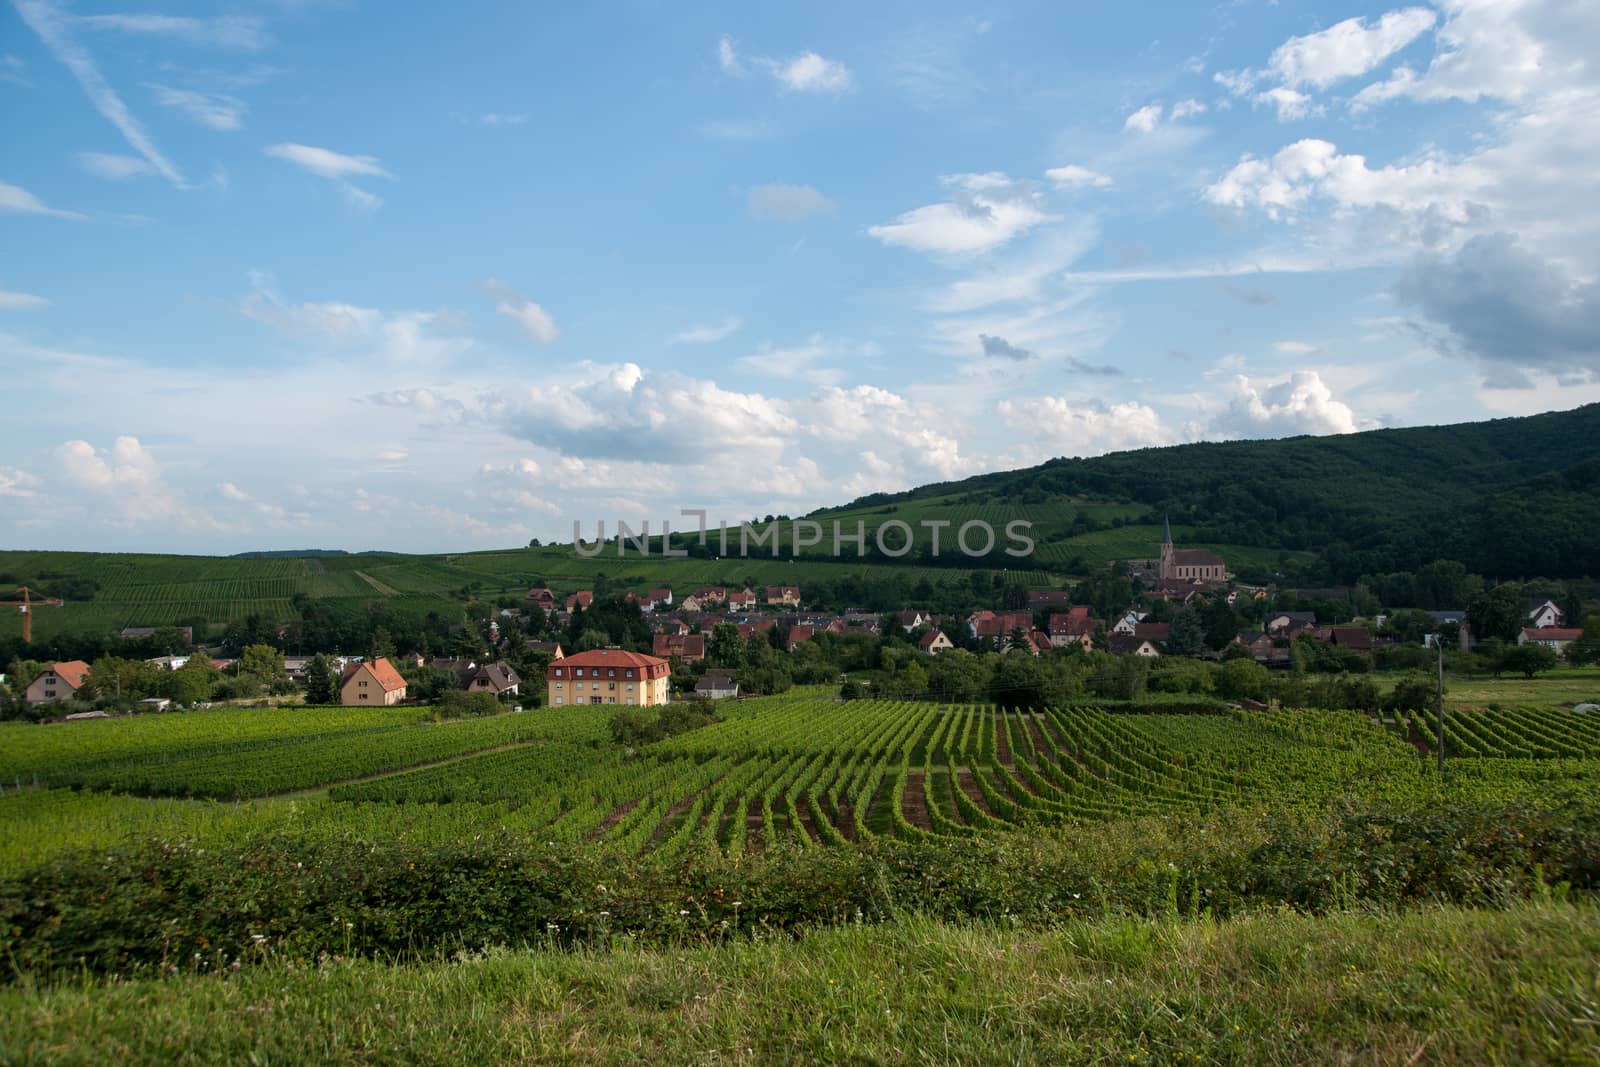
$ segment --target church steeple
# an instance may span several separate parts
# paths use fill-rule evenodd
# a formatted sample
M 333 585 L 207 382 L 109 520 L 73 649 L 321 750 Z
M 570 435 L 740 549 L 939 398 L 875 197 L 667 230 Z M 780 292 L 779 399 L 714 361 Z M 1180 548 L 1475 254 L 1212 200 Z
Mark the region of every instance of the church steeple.
M 1171 533 L 1169 516 L 1164 516 L 1164 528 L 1162 544 L 1169 547 L 1173 543 Z
M 1175 578 L 1174 563 L 1174 546 L 1172 540 L 1169 516 L 1164 516 L 1163 539 L 1159 549 L 1158 576 L 1160 580 L 1165 581 Z

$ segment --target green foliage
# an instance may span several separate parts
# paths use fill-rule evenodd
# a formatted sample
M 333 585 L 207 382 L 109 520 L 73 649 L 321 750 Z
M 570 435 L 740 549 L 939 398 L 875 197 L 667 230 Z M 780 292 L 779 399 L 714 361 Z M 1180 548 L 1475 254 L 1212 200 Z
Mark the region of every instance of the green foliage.
M 434 708 L 435 720 L 489 716 L 500 714 L 505 708 L 493 693 L 481 690 L 475 691 L 453 689 L 442 693 Z
M 609 722 L 610 736 L 615 743 L 629 747 L 636 747 L 658 741 L 709 725 L 717 720 L 707 707 L 689 702 L 676 702 L 661 706 L 654 710 L 646 708 L 625 708 L 614 713 Z
M 1509 645 L 1501 652 L 1498 665 L 1499 669 L 1522 674 L 1526 678 L 1532 678 L 1538 673 L 1554 669 L 1558 662 L 1557 652 L 1543 644 L 1531 643 L 1520 645 Z
M 341 696 L 339 686 L 340 677 L 334 659 L 323 653 L 318 653 L 306 664 L 305 679 L 305 695 L 307 704 L 320 705 L 330 705 L 339 703 Z

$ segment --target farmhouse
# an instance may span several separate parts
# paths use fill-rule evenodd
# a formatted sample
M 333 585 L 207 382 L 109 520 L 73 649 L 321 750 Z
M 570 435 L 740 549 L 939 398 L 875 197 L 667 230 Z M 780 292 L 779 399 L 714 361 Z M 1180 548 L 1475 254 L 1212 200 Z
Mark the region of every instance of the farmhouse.
M 1567 646 L 1583 637 L 1584 630 L 1575 628 L 1543 627 L 1524 627 L 1518 635 L 1517 644 L 1540 644 L 1550 648 L 1564 657 Z
M 25 699 L 30 706 L 71 700 L 86 682 L 90 672 L 89 665 L 80 659 L 54 663 L 30 683 L 25 692 Z
M 578 704 L 658 705 L 668 703 L 670 666 L 666 659 L 612 648 L 575 653 L 547 668 L 548 706 L 558 706 Z
M 405 680 L 386 658 L 380 657 L 369 662 L 353 663 L 345 669 L 341 684 L 341 703 L 345 705 L 393 705 L 405 700 L 407 687 Z

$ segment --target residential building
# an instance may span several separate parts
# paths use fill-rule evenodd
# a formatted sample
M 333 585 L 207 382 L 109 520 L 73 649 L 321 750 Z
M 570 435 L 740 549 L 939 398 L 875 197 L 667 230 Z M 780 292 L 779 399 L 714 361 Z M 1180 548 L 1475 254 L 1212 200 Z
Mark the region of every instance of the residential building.
M 29 705 L 36 705 L 72 700 L 86 682 L 90 672 L 89 664 L 81 660 L 55 662 L 37 677 L 25 690 L 24 698 Z
M 1540 644 L 1552 649 L 1559 655 L 1564 656 L 1567 646 L 1582 637 L 1584 633 L 1583 629 L 1552 627 L 1526 627 L 1521 629 L 1517 639 L 1517 644 Z
M 703 587 L 692 594 L 695 599 L 703 606 L 725 603 L 728 594 L 724 587 Z
M 1170 635 L 1171 623 L 1139 623 L 1134 628 L 1132 636 L 1136 639 L 1147 640 L 1159 646 L 1165 643 Z
M 906 609 L 898 612 L 896 616 L 898 623 L 905 633 L 909 633 L 921 626 L 930 624 L 931 617 L 916 609 Z
M 1048 608 L 1071 607 L 1071 594 L 1066 591 L 1045 590 L 1047 591 L 1030 591 L 1028 595 L 1028 608 L 1035 611 Z
M 658 610 L 671 607 L 673 603 L 673 591 L 668 587 L 661 587 L 650 590 L 646 595 L 645 602 L 651 610 Z
M 1265 624 L 1266 631 L 1275 634 L 1291 635 L 1305 629 L 1313 628 L 1316 624 L 1316 617 L 1314 612 L 1276 612 L 1268 615 Z
M 560 642 L 529 639 L 525 643 L 526 649 L 530 651 L 541 651 L 550 654 L 552 660 L 561 660 L 564 655 Z
M 995 612 L 986 609 L 974 613 L 967 620 L 968 633 L 975 638 L 989 638 L 1003 642 L 1017 629 L 1031 631 L 1033 627 L 1033 614 L 1027 611 Z
M 556 598 L 553 591 L 545 587 L 535 587 L 528 590 L 525 596 L 525 603 L 531 606 L 535 606 L 545 611 L 553 610 L 556 605 Z
M 574 653 L 547 668 L 548 706 L 604 704 L 648 706 L 665 704 L 670 700 L 669 687 L 670 666 L 667 660 L 658 657 L 612 648 Z
M 393 705 L 405 700 L 407 687 L 405 680 L 386 658 L 380 657 L 368 662 L 353 663 L 344 670 L 341 685 L 341 703 L 345 705 Z
M 1161 653 L 1153 642 L 1147 638 L 1127 635 L 1113 634 L 1108 637 L 1109 651 L 1117 655 L 1133 655 L 1150 658 L 1159 657 Z
M 498 697 L 504 695 L 518 695 L 519 691 L 520 679 L 516 671 L 508 664 L 502 661 L 481 665 L 470 677 L 465 687 L 470 692 L 489 692 Z
M 652 650 L 655 656 L 668 659 L 676 658 L 685 663 L 701 662 L 705 657 L 705 636 L 699 633 L 659 633 L 652 636 Z
M 765 587 L 765 598 L 769 606 L 777 606 L 798 608 L 801 602 L 800 591 L 797 586 L 770 585 Z
M 757 598 L 753 591 L 746 589 L 727 594 L 727 605 L 730 611 L 746 611 L 755 609 Z
M 592 605 L 594 597 L 592 591 L 584 590 L 569 595 L 564 602 L 565 610 L 571 612 L 581 607 L 586 610 Z
M 918 649 L 930 655 L 935 655 L 956 647 L 950 639 L 941 629 L 929 629 L 918 641 Z
M 738 697 L 739 687 L 733 676 L 733 672 L 728 670 L 710 670 L 697 681 L 694 690 L 697 697 L 712 700 Z
M 1100 621 L 1091 617 L 1087 606 L 1075 606 L 1065 613 L 1052 613 L 1047 621 L 1051 645 L 1059 648 L 1078 644 L 1085 652 L 1093 650 L 1093 634 Z
M 1371 632 L 1365 626 L 1336 626 L 1331 629 L 1329 642 L 1336 646 L 1364 653 L 1371 653 L 1373 645 Z
M 1526 602 L 1526 627 L 1540 629 L 1563 627 L 1565 620 L 1565 613 L 1552 599 L 1533 599 Z
M 811 639 L 815 632 L 814 626 L 807 624 L 795 624 L 789 628 L 788 637 L 788 652 L 794 652 L 800 644 Z

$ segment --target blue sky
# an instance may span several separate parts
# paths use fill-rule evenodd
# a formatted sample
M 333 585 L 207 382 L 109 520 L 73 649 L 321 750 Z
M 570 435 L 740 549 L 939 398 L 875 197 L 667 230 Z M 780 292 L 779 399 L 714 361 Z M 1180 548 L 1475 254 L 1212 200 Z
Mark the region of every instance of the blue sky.
M 10 402 L 0 428 L 0 546 L 219 552 L 306 546 L 442 551 L 571 538 L 572 522 L 661 520 L 693 506 L 733 520 L 1068 456 L 1195 440 L 1338 432 L 1532 413 L 1600 401 L 1600 117 L 1600 7 L 1553 0 L 1458 0 L 1411 6 L 1256 3 L 1137 5 L 472 5 L 470 19 L 451 6 L 297 0 L 219 5 L 4 0 L 0 7 L 0 356 Z

